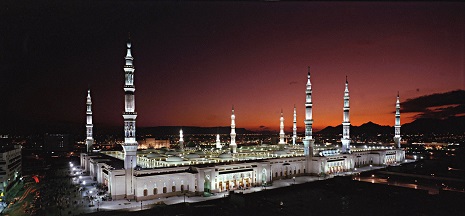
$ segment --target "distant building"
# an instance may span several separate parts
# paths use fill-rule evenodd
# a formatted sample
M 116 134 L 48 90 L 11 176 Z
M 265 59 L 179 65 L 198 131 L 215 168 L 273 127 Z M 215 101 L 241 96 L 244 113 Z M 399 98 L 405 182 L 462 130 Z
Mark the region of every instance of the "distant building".
M 68 152 L 73 150 L 73 141 L 70 135 L 68 134 L 45 134 L 44 141 L 44 147 L 43 149 L 47 152 L 51 153 L 52 152 Z
M 21 173 L 21 146 L 17 145 L 11 146 L 11 144 L 9 148 L 1 148 L 0 151 L 0 201 L 2 201 L 8 190 L 13 184 L 15 182 L 20 179 Z
M 148 149 L 155 148 L 155 149 L 164 147 L 169 148 L 170 146 L 170 141 L 168 140 L 157 140 L 154 138 L 146 138 L 145 140 L 141 141 L 139 141 L 139 149 Z

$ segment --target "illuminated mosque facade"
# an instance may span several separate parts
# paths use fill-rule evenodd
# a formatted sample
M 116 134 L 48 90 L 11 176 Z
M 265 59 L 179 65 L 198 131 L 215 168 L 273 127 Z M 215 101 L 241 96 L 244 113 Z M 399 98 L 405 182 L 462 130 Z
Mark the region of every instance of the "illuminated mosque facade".
M 125 76 L 124 90 L 125 94 L 125 109 L 123 114 L 124 124 L 124 138 L 123 151 L 110 151 L 92 152 L 93 137 L 92 132 L 92 118 L 90 89 L 87 98 L 87 136 L 86 141 L 87 153 L 81 153 L 81 168 L 101 183 L 107 186 L 109 195 L 114 199 L 134 199 L 138 201 L 174 196 L 178 196 L 184 193 L 189 193 L 198 195 L 252 187 L 270 185 L 275 180 L 307 175 L 319 176 L 353 171 L 358 167 L 373 165 L 378 166 L 397 165 L 405 161 L 405 152 L 400 146 L 400 103 L 398 94 L 396 106 L 394 146 L 360 147 L 350 145 L 349 94 L 348 82 L 346 77 L 344 96 L 342 148 L 338 146 L 315 145 L 315 141 L 312 136 L 312 90 L 309 66 L 307 76 L 305 110 L 305 135 L 302 146 L 296 143 L 297 135 L 296 130 L 296 109 L 294 105 L 293 133 L 291 145 L 284 141 L 284 119 L 281 110 L 279 141 L 277 145 L 237 146 L 236 139 L 234 106 L 232 109 L 230 141 L 229 145 L 220 143 L 219 134 L 214 148 L 195 150 L 184 147 L 183 132 L 180 130 L 180 149 L 153 149 L 138 151 L 138 144 L 136 140 L 136 123 L 134 74 L 135 70 L 131 50 L 131 43 L 128 39 L 124 68 Z

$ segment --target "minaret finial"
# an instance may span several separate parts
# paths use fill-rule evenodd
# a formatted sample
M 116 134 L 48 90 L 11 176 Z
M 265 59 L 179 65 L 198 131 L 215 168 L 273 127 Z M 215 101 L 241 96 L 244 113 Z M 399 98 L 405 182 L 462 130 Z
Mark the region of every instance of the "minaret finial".
M 130 49 L 131 47 L 131 41 L 130 32 L 128 32 L 127 48 Z
M 399 97 L 399 91 L 397 91 L 397 97 Z
M 308 66 L 308 77 L 310 77 L 310 66 Z
M 348 83 L 347 74 L 346 76 L 346 83 Z

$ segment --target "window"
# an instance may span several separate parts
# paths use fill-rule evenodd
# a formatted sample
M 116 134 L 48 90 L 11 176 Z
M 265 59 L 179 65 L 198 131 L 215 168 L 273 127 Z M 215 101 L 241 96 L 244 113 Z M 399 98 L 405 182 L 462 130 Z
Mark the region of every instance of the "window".
M 184 192 L 184 185 L 181 185 L 181 192 Z
M 165 187 L 163 187 L 163 193 L 167 193 L 167 188 Z
M 176 192 L 176 186 L 172 186 L 172 192 Z
M 148 194 L 148 190 L 146 189 L 144 189 L 143 194 L 143 196 L 147 196 Z
M 157 188 L 154 188 L 153 190 L 153 194 L 156 195 L 157 193 Z

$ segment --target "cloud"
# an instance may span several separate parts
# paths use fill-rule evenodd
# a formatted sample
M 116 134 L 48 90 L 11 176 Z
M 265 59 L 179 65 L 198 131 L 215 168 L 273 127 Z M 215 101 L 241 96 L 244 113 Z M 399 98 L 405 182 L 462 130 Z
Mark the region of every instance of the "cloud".
M 454 116 L 458 116 L 465 115 L 465 90 L 457 90 L 453 91 L 423 96 L 411 99 L 407 99 L 406 101 L 401 103 L 401 113 L 420 113 L 413 117 L 416 119 L 421 118 L 429 118 L 442 119 Z
M 288 84 L 291 85 L 298 84 L 298 82 L 296 81 L 292 81 Z
M 263 125 L 262 125 L 258 127 L 261 129 L 259 130 L 267 130 L 270 128 Z

